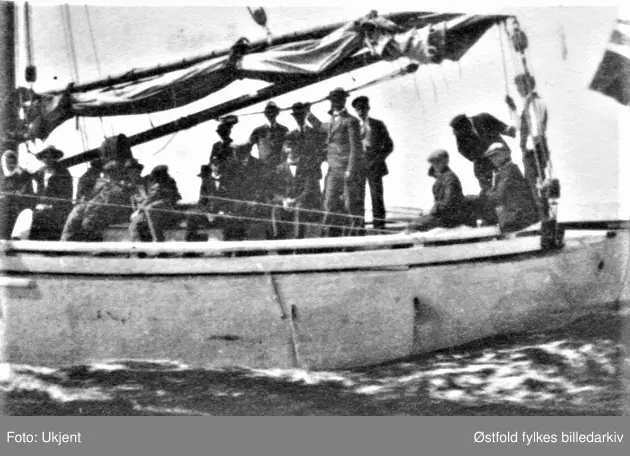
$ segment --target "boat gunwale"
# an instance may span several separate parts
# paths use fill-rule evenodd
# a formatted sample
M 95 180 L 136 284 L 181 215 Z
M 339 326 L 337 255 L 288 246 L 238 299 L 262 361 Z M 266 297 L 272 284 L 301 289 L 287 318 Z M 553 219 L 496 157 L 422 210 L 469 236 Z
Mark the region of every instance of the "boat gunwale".
M 530 258 L 573 253 L 588 245 L 610 241 L 619 242 L 610 238 L 615 237 L 615 231 L 590 231 L 582 230 L 569 233 L 562 248 L 549 250 L 542 249 L 537 236 L 519 236 L 460 244 L 441 245 L 430 248 L 419 245 L 404 249 L 399 248 L 308 253 L 296 255 L 268 254 L 236 256 L 152 257 L 82 255 L 78 256 L 54 254 L 46 255 L 24 252 L 6 255 L 1 268 L 3 274 L 12 276 L 29 275 L 126 277 L 213 276 L 227 276 L 277 274 L 297 274 L 363 271 L 389 271 L 393 273 L 418 268 L 448 266 L 469 263 L 509 261 L 524 254 Z

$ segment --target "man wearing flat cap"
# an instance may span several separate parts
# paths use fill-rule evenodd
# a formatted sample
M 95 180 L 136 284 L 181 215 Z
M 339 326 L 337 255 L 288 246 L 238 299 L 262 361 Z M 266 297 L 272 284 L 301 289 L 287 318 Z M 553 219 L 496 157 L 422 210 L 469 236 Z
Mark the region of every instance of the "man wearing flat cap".
M 324 235 L 331 236 L 339 236 L 343 234 L 342 226 L 350 225 L 349 235 L 362 234 L 364 225 L 365 175 L 365 160 L 359 120 L 348 112 L 345 106 L 349 94 L 343 88 L 337 88 L 330 92 L 328 98 L 331 104 L 329 124 L 324 124 L 310 112 L 307 119 L 314 127 L 327 132 L 327 151 L 328 173 L 326 177 L 324 204 Z
M 540 217 L 537 207 L 529 186 L 518 166 L 511 160 L 510 151 L 503 143 L 493 143 L 483 156 L 491 161 L 496 169 L 494 185 L 482 194 L 481 198 L 489 205 L 496 209 L 499 226 L 502 232 L 508 232 L 520 230 L 539 221 Z
M 238 118 L 233 115 L 228 115 L 220 119 L 216 131 L 221 140 L 213 144 L 208 164 L 216 157 L 226 162 L 232 159 L 233 155 L 233 150 L 231 145 L 233 141 L 231 137 L 232 127 L 238 123 Z
M 257 146 L 258 156 L 263 166 L 270 172 L 285 159 L 282 155 L 282 147 L 284 139 L 289 130 L 286 126 L 279 124 L 276 120 L 280 110 L 274 101 L 269 101 L 264 110 L 264 114 L 267 120 L 267 123 L 256 128 L 252 132 L 249 139 L 250 144 Z
M 385 230 L 386 212 L 384 202 L 383 177 L 388 174 L 386 159 L 393 150 L 394 144 L 385 125 L 382 121 L 369 116 L 370 108 L 368 96 L 359 96 L 352 101 L 352 106 L 355 110 L 361 123 L 361 136 L 365 153 L 366 182 L 369 188 L 372 204 L 373 227 L 377 230 Z
M 436 179 L 432 188 L 434 199 L 434 203 L 429 213 L 420 217 L 412 222 L 409 228 L 416 231 L 424 231 L 439 227 L 451 228 L 462 225 L 467 223 L 469 218 L 469 212 L 462 189 L 461 183 L 458 177 L 449 167 L 449 155 L 447 151 L 442 149 L 438 149 L 431 153 L 427 160 L 430 166 L 428 175 Z
M 34 211 L 30 237 L 31 240 L 59 240 L 65 222 L 72 208 L 73 188 L 73 179 L 68 169 L 60 164 L 59 160 L 64 156 L 63 152 L 53 146 L 49 146 L 35 155 L 37 159 L 43 162 L 44 166 L 33 175 L 37 188 L 36 194 L 37 199 Z
M 486 113 L 481 113 L 473 116 L 468 116 L 464 114 L 459 115 L 453 118 L 450 123 L 456 139 L 459 153 L 474 164 L 474 174 L 478 181 L 482 192 L 492 187 L 493 168 L 492 164 L 483 155 L 490 145 L 496 142 L 504 143 L 507 146 L 502 136 L 516 137 L 515 127 L 510 127 L 490 114 Z

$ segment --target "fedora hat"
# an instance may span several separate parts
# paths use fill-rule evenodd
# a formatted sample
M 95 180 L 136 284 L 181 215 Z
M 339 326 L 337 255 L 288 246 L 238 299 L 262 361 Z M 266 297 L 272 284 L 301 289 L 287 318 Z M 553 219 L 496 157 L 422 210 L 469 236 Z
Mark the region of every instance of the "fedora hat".
M 37 159 L 41 161 L 49 157 L 54 160 L 60 160 L 65 154 L 60 150 L 53 146 L 49 146 L 44 149 L 35 155 Z
M 219 123 L 217 127 L 217 131 L 221 129 L 230 129 L 235 125 L 238 123 L 238 117 L 234 115 L 228 115 L 219 119 Z
M 275 102 L 271 101 L 269 102 L 268 102 L 264 109 L 264 113 L 279 113 L 280 111 L 280 109 Z
M 309 104 L 300 102 L 297 102 L 293 104 L 291 109 L 292 109 L 291 115 L 296 116 L 294 115 L 302 114 L 306 113 L 308 109 L 310 106 Z
M 330 100 L 340 100 L 344 101 L 349 97 L 349 93 L 339 86 L 338 88 L 336 88 L 330 92 L 327 98 Z
M 364 107 L 369 108 L 369 98 L 366 96 L 359 96 L 352 101 L 352 107 L 356 109 L 360 107 Z
M 210 171 L 210 166 L 208 165 L 201 165 L 199 174 L 197 176 L 203 178 L 209 176 L 211 172 Z

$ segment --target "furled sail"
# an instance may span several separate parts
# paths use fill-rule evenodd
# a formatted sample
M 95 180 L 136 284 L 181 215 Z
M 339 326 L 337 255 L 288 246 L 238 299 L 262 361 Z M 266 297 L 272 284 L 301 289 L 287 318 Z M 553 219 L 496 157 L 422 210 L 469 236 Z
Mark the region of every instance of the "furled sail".
M 277 85 L 292 84 L 300 80 L 316 82 L 317 78 L 329 77 L 343 67 L 348 71 L 382 60 L 395 60 L 404 56 L 419 64 L 438 63 L 445 59 L 458 61 L 467 51 L 492 25 L 507 17 L 454 14 L 402 13 L 386 16 L 378 16 L 373 12 L 363 18 L 340 26 L 319 37 L 316 33 L 297 33 L 288 38 L 276 40 L 274 45 L 249 43 L 243 38 L 227 52 L 210 54 L 207 59 L 194 59 L 190 64 L 166 65 L 164 70 L 134 71 L 118 78 L 108 78 L 108 83 L 69 87 L 65 90 L 40 94 L 24 93 L 22 99 L 29 102 L 25 109 L 29 128 L 27 137 L 44 139 L 61 123 L 75 116 L 110 116 L 152 113 L 181 107 L 211 95 L 239 79 L 258 79 Z

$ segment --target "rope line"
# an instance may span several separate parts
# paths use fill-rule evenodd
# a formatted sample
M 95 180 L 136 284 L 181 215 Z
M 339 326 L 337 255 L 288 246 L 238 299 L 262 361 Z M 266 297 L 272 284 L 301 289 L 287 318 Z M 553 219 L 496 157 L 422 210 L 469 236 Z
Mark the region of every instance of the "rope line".
M 161 208 L 149 208 L 149 211 L 156 212 L 185 215 L 197 215 L 221 217 L 239 220 L 243 220 L 267 222 L 271 222 L 271 218 L 255 217 L 231 214 L 224 214 L 192 209 L 181 210 L 177 209 Z M 355 231 L 368 231 L 386 233 L 398 232 L 397 230 L 387 229 L 370 229 L 363 227 L 356 227 L 349 225 L 326 224 L 318 222 L 308 222 L 309 225 L 325 227 L 330 228 L 351 229 Z M 132 204 L 127 205 L 108 203 L 101 203 L 88 201 L 75 204 L 78 205 L 87 205 L 136 210 L 139 208 Z M 17 195 L 23 198 L 38 199 L 44 201 L 40 204 L 45 204 L 46 201 L 59 201 L 68 202 L 72 200 L 64 198 L 54 197 L 43 197 L 35 195 Z M 271 204 L 237 200 L 230 201 L 236 201 L 253 206 L 264 206 L 274 208 L 283 208 L 283 206 L 278 204 Z M 364 220 L 364 217 L 359 216 L 354 216 L 343 213 L 327 213 L 336 218 L 347 217 Z M 299 208 L 299 211 L 305 213 L 326 213 L 323 211 L 311 210 Z M 0 195 L 4 196 L 15 195 L 15 193 L 5 192 L 0 191 Z M 276 220 L 276 223 L 280 223 L 293 224 L 293 221 L 288 221 Z

